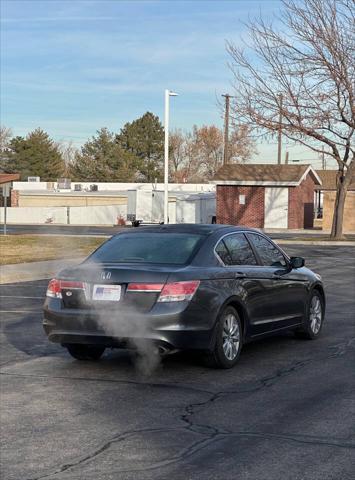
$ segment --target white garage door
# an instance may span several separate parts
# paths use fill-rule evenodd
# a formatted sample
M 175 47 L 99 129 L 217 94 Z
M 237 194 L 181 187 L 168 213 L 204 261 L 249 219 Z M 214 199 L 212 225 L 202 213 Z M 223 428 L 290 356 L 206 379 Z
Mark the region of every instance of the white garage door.
M 288 228 L 288 188 L 265 188 L 265 217 L 264 228 Z

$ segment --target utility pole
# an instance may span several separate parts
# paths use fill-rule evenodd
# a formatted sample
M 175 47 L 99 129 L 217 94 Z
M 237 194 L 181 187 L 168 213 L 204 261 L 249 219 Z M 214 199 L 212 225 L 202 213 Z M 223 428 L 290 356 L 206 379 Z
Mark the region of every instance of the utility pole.
M 282 94 L 280 94 L 278 95 L 279 99 L 279 118 L 278 137 L 278 164 L 281 164 L 281 157 L 282 137 L 282 106 L 283 98 Z
M 224 150 L 223 163 L 225 166 L 228 162 L 228 153 L 229 133 L 229 118 L 230 100 L 231 96 L 228 94 L 224 94 L 223 97 L 225 97 L 225 110 L 224 131 Z
M 324 151 L 324 146 L 322 146 L 322 169 L 325 170 L 326 168 L 325 156 Z

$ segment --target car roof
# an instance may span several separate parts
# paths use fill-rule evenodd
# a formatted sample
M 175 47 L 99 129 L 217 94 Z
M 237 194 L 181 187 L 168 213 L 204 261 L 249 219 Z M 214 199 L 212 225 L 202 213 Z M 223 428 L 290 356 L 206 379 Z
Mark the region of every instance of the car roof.
M 187 233 L 203 235 L 209 235 L 217 232 L 238 231 L 258 231 L 249 227 L 218 224 L 166 224 L 168 225 L 160 224 L 162 225 L 146 226 L 140 226 L 136 228 L 131 228 L 125 229 L 117 234 L 132 233 Z

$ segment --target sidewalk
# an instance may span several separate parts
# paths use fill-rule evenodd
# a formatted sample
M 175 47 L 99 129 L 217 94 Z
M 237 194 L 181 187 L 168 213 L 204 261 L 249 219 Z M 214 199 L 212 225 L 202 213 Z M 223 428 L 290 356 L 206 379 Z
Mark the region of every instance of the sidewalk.
M 80 263 L 84 258 L 76 258 L 74 259 L 68 259 L 54 260 L 35 262 L 23 263 L 7 265 L 2 265 L 0 268 L 0 284 L 21 282 L 45 279 L 54 277 L 59 271 L 68 266 L 76 263 Z

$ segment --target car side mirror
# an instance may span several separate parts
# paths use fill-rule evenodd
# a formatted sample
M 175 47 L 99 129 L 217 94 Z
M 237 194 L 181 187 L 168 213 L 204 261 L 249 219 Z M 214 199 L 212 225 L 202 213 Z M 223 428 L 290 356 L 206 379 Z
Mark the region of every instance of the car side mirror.
M 290 260 L 290 264 L 292 268 L 292 269 L 296 269 L 301 268 L 305 265 L 305 259 L 301 257 L 291 257 Z

